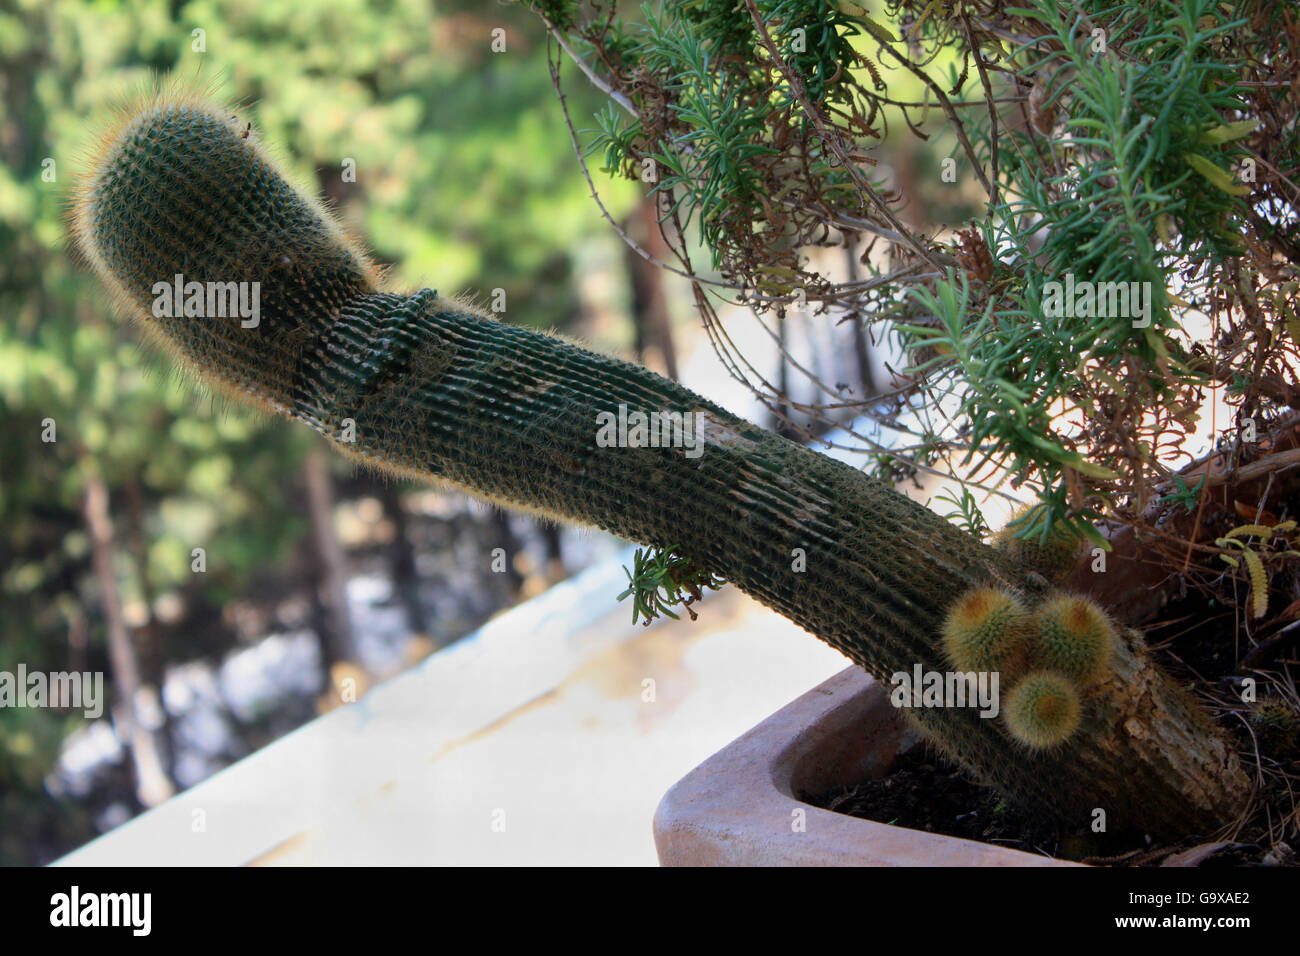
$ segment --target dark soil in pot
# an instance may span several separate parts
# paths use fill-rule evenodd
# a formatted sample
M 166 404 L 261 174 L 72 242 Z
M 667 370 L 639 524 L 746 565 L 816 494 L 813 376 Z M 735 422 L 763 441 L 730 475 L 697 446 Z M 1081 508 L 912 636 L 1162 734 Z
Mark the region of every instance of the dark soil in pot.
M 1085 829 L 1070 832 L 1030 818 L 1010 809 L 994 791 L 973 782 L 922 744 L 900 755 L 889 773 L 881 778 L 850 786 L 840 786 L 821 794 L 799 794 L 803 802 L 836 812 L 897 826 L 990 843 L 1037 854 L 1101 865 L 1130 866 L 1173 865 L 1211 867 L 1300 865 L 1300 858 L 1285 841 L 1270 840 L 1267 827 L 1247 825 L 1233 840 L 1208 841 L 1201 837 L 1175 844 L 1155 844 L 1142 835 L 1114 833 L 1098 834 Z

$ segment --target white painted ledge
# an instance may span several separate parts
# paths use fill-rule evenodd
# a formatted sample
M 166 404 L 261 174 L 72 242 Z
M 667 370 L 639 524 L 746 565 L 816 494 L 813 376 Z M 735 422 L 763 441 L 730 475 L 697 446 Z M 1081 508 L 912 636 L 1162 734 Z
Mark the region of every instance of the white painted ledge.
M 558 686 L 592 652 L 595 639 L 583 631 L 615 608 L 614 597 L 627 586 L 623 565 L 631 565 L 634 549 L 629 548 L 616 559 L 587 570 L 494 618 L 479 629 L 412 669 L 374 688 L 358 702 L 338 708 L 314 720 L 179 795 L 54 862 L 53 866 L 238 866 L 256 860 L 402 774 L 402 768 L 431 759 Z

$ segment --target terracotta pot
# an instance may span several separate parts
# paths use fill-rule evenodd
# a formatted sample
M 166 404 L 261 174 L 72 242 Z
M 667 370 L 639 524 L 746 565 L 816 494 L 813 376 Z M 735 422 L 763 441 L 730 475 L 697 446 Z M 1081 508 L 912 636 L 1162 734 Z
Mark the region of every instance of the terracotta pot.
M 859 819 L 804 804 L 795 794 L 824 792 L 837 785 L 855 783 L 885 775 L 897 755 L 918 741 L 889 700 L 887 690 L 857 667 L 850 667 L 792 702 L 696 768 L 668 791 L 655 813 L 654 834 L 660 863 L 665 866 L 1072 866 L 1076 864 L 998 846 Z

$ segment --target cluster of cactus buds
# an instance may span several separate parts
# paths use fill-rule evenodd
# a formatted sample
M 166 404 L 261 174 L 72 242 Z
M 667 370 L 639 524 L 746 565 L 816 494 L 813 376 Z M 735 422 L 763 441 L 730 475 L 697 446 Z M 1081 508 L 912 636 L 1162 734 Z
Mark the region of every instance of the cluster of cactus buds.
M 1112 652 L 1118 638 L 1114 625 L 1100 607 L 1089 598 L 1058 592 L 1049 593 L 1032 611 L 1014 594 L 991 587 L 979 587 L 966 591 L 948 611 L 942 631 L 942 645 L 949 662 L 960 671 L 996 671 L 1011 686 L 1003 713 L 1007 730 L 1016 741 L 1033 750 L 1051 748 L 1068 740 L 1079 729 L 1084 694 L 1107 675 Z

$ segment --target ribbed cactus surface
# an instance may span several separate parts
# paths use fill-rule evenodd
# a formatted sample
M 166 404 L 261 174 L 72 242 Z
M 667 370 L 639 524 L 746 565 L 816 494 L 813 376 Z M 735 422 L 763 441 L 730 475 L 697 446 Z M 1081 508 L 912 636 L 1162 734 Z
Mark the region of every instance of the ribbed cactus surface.
M 940 636 L 946 609 L 967 589 L 992 584 L 1037 597 L 1042 583 L 1010 560 L 864 473 L 766 432 L 643 368 L 500 322 L 427 291 L 405 296 L 380 290 L 371 265 L 318 205 L 288 187 L 240 120 L 193 97 L 152 99 L 111 133 L 78 190 L 76 232 L 85 253 L 129 313 L 198 375 L 311 425 L 363 460 L 403 474 L 453 483 L 485 499 L 597 527 L 645 545 L 682 547 L 693 559 L 801 625 L 883 680 L 902 670 L 948 668 Z M 1214 826 L 1241 806 L 1247 785 L 1235 758 L 1192 702 L 1152 666 L 1137 635 L 1129 633 L 1116 646 L 1109 677 L 1088 692 L 1078 733 L 1060 748 L 1029 754 L 998 722 L 957 707 L 918 710 L 913 715 L 941 749 L 1020 805 L 1082 821 L 1091 808 L 1102 807 L 1118 825 L 1166 831 Z M 179 274 L 200 281 L 262 283 L 262 321 L 247 329 L 237 319 L 157 318 L 150 311 L 153 285 Z M 620 408 L 647 413 L 670 411 L 698 415 L 704 446 L 697 458 L 682 447 L 600 447 L 597 418 Z

